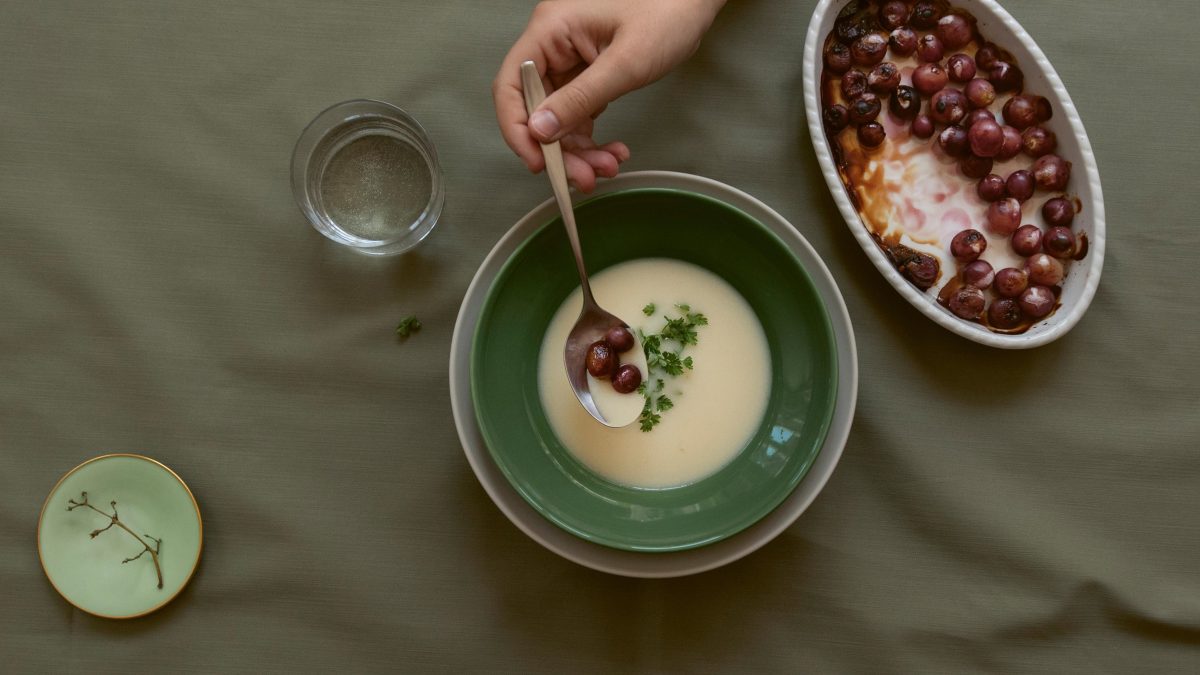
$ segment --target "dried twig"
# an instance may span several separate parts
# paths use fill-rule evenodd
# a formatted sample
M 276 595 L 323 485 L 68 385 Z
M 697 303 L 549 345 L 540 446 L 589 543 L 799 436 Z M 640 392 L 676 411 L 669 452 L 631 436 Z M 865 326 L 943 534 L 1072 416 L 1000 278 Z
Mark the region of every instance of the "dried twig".
M 163 585 L 162 573 L 159 558 L 162 540 L 145 534 L 144 539 L 133 532 L 127 525 L 120 521 L 115 500 L 109 502 L 113 512 L 109 515 L 88 502 L 88 493 L 84 490 L 81 494 L 81 501 L 69 499 L 68 512 L 80 507 L 86 507 L 109 519 L 109 524 L 90 533 L 90 537 L 94 539 L 100 534 L 116 525 L 127 532 L 143 546 L 143 550 L 135 556 L 122 560 L 123 564 L 136 560 L 149 552 L 152 558 L 158 580 L 157 588 L 162 589 Z M 148 539 L 154 542 L 156 546 L 152 547 L 144 540 Z

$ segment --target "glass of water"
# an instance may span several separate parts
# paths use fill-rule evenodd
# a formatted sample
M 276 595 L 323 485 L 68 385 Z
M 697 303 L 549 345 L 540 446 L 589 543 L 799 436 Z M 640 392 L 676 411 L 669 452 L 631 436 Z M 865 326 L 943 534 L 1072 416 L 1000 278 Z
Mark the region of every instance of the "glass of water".
M 292 160 L 292 186 L 296 202 L 311 224 L 327 238 L 369 255 L 388 255 L 404 252 L 421 242 L 436 225 L 444 204 L 443 178 L 434 146 L 425 130 L 404 110 L 376 100 L 350 100 L 333 106 L 320 113 L 304 130 L 295 147 Z

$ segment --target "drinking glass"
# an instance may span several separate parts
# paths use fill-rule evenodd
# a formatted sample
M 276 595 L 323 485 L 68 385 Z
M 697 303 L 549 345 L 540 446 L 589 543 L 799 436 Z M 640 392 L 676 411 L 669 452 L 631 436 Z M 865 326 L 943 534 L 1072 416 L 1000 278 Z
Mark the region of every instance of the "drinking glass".
M 419 123 L 404 110 L 381 101 L 361 99 L 341 102 L 320 113 L 303 131 L 294 149 L 292 161 L 292 187 L 297 204 L 315 229 L 332 240 L 367 255 L 390 255 L 407 251 L 422 241 L 435 227 L 444 205 L 444 181 L 433 142 Z

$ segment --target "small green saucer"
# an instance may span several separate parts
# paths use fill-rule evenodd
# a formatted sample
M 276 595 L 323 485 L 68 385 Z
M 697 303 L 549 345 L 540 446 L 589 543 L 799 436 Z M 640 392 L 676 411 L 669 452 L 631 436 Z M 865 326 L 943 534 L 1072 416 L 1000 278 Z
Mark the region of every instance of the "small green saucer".
M 99 617 L 119 619 L 133 618 L 149 614 L 170 602 L 188 583 L 198 564 L 202 548 L 202 523 L 198 504 L 184 481 L 168 467 L 150 458 L 132 454 L 108 454 L 90 459 L 64 475 L 50 492 L 43 507 L 38 526 L 38 549 L 43 569 L 54 588 L 73 606 Z M 110 503 L 115 500 L 119 520 L 139 536 L 146 535 L 162 540 L 157 553 L 162 575 L 162 588 L 158 588 L 158 578 L 153 558 L 131 533 L 113 524 L 110 518 L 89 507 L 78 507 L 68 511 L 72 501 L 81 502 L 84 491 L 89 505 L 109 515 L 114 511 Z M 126 564 L 121 561 L 144 554 Z M 88 536 L 108 526 L 107 530 Z

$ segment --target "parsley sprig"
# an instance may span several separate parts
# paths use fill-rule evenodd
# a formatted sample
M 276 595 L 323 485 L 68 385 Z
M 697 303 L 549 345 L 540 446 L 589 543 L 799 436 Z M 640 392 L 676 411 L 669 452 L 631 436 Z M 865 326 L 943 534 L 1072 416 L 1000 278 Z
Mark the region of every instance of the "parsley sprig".
M 703 313 L 695 312 L 686 304 L 675 304 L 675 308 L 680 314 L 674 317 L 664 313 L 665 326 L 659 333 L 646 334 L 639 329 L 638 336 L 646 356 L 648 372 L 646 380 L 639 387 L 637 392 L 646 398 L 639 421 L 642 432 L 648 432 L 661 422 L 661 413 L 674 407 L 674 401 L 663 392 L 666 382 L 664 378 L 682 376 L 685 371 L 694 369 L 693 357 L 682 355 L 687 348 L 698 344 L 698 328 L 708 325 L 708 319 Z M 643 313 L 651 317 L 657 310 L 655 304 L 649 303 L 643 309 Z M 649 386 L 652 375 L 654 379 L 654 386 Z
M 399 323 L 396 329 L 396 333 L 399 339 L 405 340 L 413 334 L 421 329 L 422 325 L 419 319 L 414 315 L 410 315 L 403 318 Z

